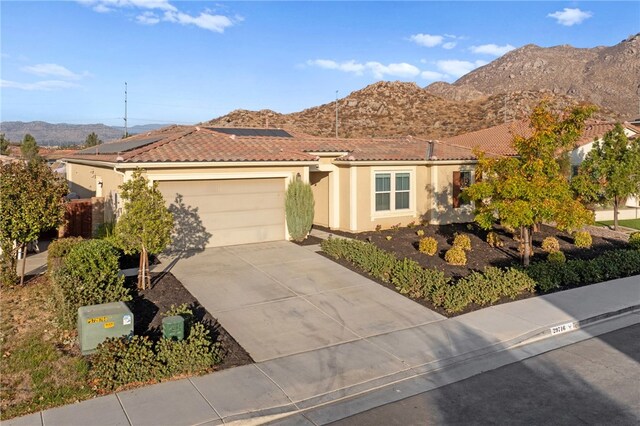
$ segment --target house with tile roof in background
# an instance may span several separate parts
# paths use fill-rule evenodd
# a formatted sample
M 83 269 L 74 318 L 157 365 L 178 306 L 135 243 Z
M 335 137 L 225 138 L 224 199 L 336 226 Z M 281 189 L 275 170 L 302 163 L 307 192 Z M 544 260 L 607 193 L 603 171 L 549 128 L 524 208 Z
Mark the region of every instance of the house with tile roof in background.
M 424 221 L 433 224 L 473 221 L 473 207 L 459 196 L 465 187 L 473 183 L 476 159 L 474 147 L 496 156 L 515 155 L 510 145 L 514 131 L 526 135 L 528 125 L 516 122 L 458 136 L 441 141 L 410 137 L 378 138 L 327 138 L 311 136 L 297 131 L 269 128 L 225 128 L 201 126 L 172 126 L 82 150 L 67 158 L 66 171 L 71 190 L 83 198 L 92 197 L 102 204 L 98 210 L 106 222 L 116 219 L 123 207 L 118 187 L 131 177 L 136 168 L 143 169 L 148 180 L 156 182 L 167 203 L 174 211 L 185 210 L 185 217 L 197 216 L 200 225 L 211 235 L 204 246 L 209 247 L 288 239 L 284 207 L 285 190 L 291 180 L 300 179 L 311 184 L 315 201 L 315 224 L 332 229 L 358 232 Z M 595 136 L 601 136 L 606 130 L 601 126 L 587 129 L 575 151 L 577 159 Z
M 508 156 L 517 154 L 511 144 L 514 135 L 528 137 L 532 133 L 527 120 L 519 120 L 449 138 L 443 141 L 445 143 L 454 144 L 495 154 Z M 572 176 L 576 174 L 581 164 L 592 149 L 595 143 L 600 143 L 604 135 L 615 127 L 615 122 L 592 122 L 586 124 L 582 134 L 569 153 L 569 158 Z M 636 197 L 629 197 L 626 201 L 624 206 L 619 213 L 619 219 L 634 219 L 640 217 L 640 199 Z M 595 217 L 597 221 L 613 220 L 613 209 L 609 206 L 596 206 L 595 211 Z M 623 122 L 623 128 L 628 138 L 637 138 L 640 133 L 640 127 L 628 122 Z

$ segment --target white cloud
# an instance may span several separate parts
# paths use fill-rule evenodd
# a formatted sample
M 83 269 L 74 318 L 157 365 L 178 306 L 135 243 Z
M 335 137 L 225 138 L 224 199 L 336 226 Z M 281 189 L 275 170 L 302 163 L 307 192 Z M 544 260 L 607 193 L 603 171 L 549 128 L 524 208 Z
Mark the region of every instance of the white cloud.
M 548 14 L 547 17 L 550 17 L 556 20 L 558 24 L 566 26 L 571 26 L 582 23 L 585 20 L 593 16 L 592 12 L 587 11 L 583 11 L 577 8 L 574 9 L 570 8 L 564 8 L 563 11 L 557 11 L 553 13 Z
M 493 55 L 494 56 L 501 56 L 510 51 L 515 49 L 515 47 L 509 44 L 501 46 L 494 44 L 483 44 L 485 45 L 473 46 L 470 48 L 473 53 Z
M 147 11 L 137 16 L 136 19 L 137 22 L 144 25 L 154 25 L 160 22 L 160 18 L 154 13 L 149 11 Z
M 454 48 L 457 44 L 457 42 L 447 42 L 442 45 L 443 48 L 449 50 Z
M 64 89 L 78 87 L 78 85 L 74 83 L 66 81 L 56 80 L 49 80 L 41 81 L 33 83 L 22 83 L 13 81 L 5 80 L 0 80 L 0 87 L 5 88 L 13 88 L 30 91 L 38 91 L 36 90 L 48 91 Z
M 197 15 L 191 15 L 181 11 L 167 0 L 76 0 L 81 4 L 91 7 L 94 11 L 102 13 L 111 12 L 117 9 L 141 9 L 146 11 L 137 15 L 135 19 L 137 23 L 145 25 L 155 25 L 162 21 L 184 25 L 193 25 L 200 28 L 214 32 L 223 33 L 225 29 L 232 26 L 236 23 L 244 19 L 240 17 L 236 17 L 232 19 L 226 16 L 215 14 L 208 10 L 201 12 Z M 158 11 L 162 13 L 161 17 L 157 15 L 152 11 Z
M 419 74 L 423 79 L 431 81 L 440 80 L 446 79 L 448 76 L 444 74 L 434 71 L 430 71 L 426 70 L 428 71 L 423 71 Z
M 476 68 L 487 64 L 487 61 L 477 60 L 473 62 L 460 60 L 441 60 L 436 62 L 436 66 L 437 66 L 439 70 L 451 76 L 456 77 L 460 77 L 468 73 Z
M 338 70 L 344 72 L 352 73 L 356 75 L 362 75 L 366 72 L 370 72 L 374 77 L 380 79 L 386 76 L 403 77 L 403 78 L 414 77 L 420 74 L 420 70 L 413 65 L 406 63 L 393 63 L 386 65 L 375 61 L 371 61 L 364 63 L 360 63 L 353 60 L 342 62 L 341 63 L 331 60 L 323 59 L 307 60 L 307 65 L 319 67 L 325 69 Z
M 439 45 L 444 41 L 444 37 L 440 35 L 434 35 L 418 33 L 409 37 L 410 40 L 419 45 L 426 47 L 434 47 Z
M 374 77 L 379 78 L 384 78 L 385 75 L 399 77 L 414 77 L 420 74 L 420 70 L 413 65 L 406 63 L 392 63 L 388 65 L 384 65 L 378 62 L 368 62 L 364 65 L 373 73 Z
M 226 28 L 232 26 L 233 22 L 228 17 L 221 15 L 213 15 L 207 12 L 203 12 L 197 17 L 180 12 L 165 11 L 163 20 L 184 25 L 193 25 L 214 32 L 223 33 Z
M 63 66 L 56 64 L 52 64 L 48 63 L 46 64 L 38 64 L 21 68 L 24 71 L 35 75 L 42 76 L 52 76 L 70 80 L 78 80 L 88 75 L 88 73 L 86 72 L 79 74 L 73 72 Z

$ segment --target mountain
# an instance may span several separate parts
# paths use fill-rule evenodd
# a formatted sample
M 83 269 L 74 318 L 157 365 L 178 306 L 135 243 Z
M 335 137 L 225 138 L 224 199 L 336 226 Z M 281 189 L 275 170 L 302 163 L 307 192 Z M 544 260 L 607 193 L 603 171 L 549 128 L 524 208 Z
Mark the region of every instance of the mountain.
M 27 133 L 32 135 L 40 146 L 58 146 L 84 144 L 86 138 L 91 132 L 95 132 L 99 138 L 106 142 L 107 141 L 121 138 L 124 132 L 124 128 L 115 126 L 107 126 L 103 124 L 84 124 L 80 125 L 68 124 L 53 124 L 41 121 L 24 122 L 18 121 L 6 121 L 0 123 L 0 133 L 4 133 L 7 138 L 13 142 L 20 142 Z M 132 126 L 128 130 L 130 134 L 147 132 L 165 126 L 158 124 Z
M 411 135 L 432 138 L 441 138 L 477 130 L 528 116 L 534 106 L 544 99 L 548 99 L 556 109 L 579 104 L 576 100 L 565 95 L 555 95 L 549 91 L 523 91 L 513 92 L 508 95 L 500 94 L 467 101 L 449 100 L 433 94 L 413 83 L 399 82 L 378 82 L 352 93 L 338 101 L 339 117 L 339 136 L 344 137 L 394 136 Z M 289 114 L 282 114 L 269 110 L 253 111 L 237 110 L 203 124 L 224 127 L 288 127 L 315 135 L 331 137 L 335 134 L 335 103 L 330 103 Z M 603 107 L 594 117 L 603 120 L 620 120 L 621 115 Z
M 467 74 L 452 84 L 441 82 L 434 83 L 426 88 L 430 93 L 452 100 L 472 100 L 501 93 L 524 90 L 549 90 L 553 93 L 591 102 L 610 109 L 628 118 L 639 115 L 638 104 L 640 93 L 640 34 L 636 34 L 611 47 L 577 48 L 567 45 L 545 48 L 530 44 L 509 52 L 496 60 Z
M 484 128 L 512 120 L 526 117 L 534 106 L 544 99 L 548 100 L 554 108 L 563 108 L 585 102 L 594 103 L 601 108 L 593 118 L 601 120 L 625 120 L 638 114 L 637 103 L 640 92 L 640 58 L 639 52 L 640 35 L 635 35 L 614 46 L 585 49 L 563 46 L 546 48 L 528 45 L 510 52 L 487 65 L 473 71 L 452 84 L 437 81 L 423 89 L 414 83 L 392 82 L 377 82 L 338 100 L 339 118 L 339 135 L 344 137 L 413 135 L 431 138 L 441 138 Z M 253 111 L 237 110 L 204 124 L 216 126 L 289 127 L 320 136 L 335 136 L 335 102 L 288 114 L 282 114 L 269 110 Z

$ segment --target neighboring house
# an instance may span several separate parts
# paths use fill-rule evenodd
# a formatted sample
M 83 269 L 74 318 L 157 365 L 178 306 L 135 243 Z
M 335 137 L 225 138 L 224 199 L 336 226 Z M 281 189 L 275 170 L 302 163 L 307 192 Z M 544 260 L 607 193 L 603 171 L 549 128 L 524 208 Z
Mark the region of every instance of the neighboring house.
M 144 169 L 148 179 L 156 181 L 167 202 L 186 215 L 194 209 L 210 236 L 207 246 L 218 246 L 288 238 L 284 210 L 284 195 L 288 182 L 298 178 L 312 185 L 316 207 L 314 223 L 334 229 L 361 231 L 424 220 L 435 224 L 473 220 L 471 206 L 459 202 L 458 195 L 472 180 L 475 159 L 470 148 L 413 138 L 361 139 L 320 138 L 279 129 L 243 129 L 188 126 L 172 126 L 156 131 L 86 149 L 66 158 L 70 189 L 81 197 L 105 197 L 104 215 L 107 221 L 118 215 L 122 208 L 118 187 L 138 168 Z
M 514 134 L 527 137 L 531 135 L 531 130 L 528 125 L 528 121 L 522 120 L 503 124 L 489 128 L 456 136 L 442 141 L 448 144 L 454 144 L 465 147 L 507 156 L 516 154 L 511 144 Z M 584 160 L 596 141 L 600 142 L 605 134 L 614 128 L 615 122 L 594 122 L 587 123 L 581 136 L 569 154 L 572 176 L 577 173 L 580 165 Z M 626 206 L 619 211 L 619 219 L 630 219 L 640 217 L 640 207 L 639 200 L 634 196 L 626 200 Z M 606 207 L 598 207 L 595 212 L 597 220 L 613 220 L 613 209 Z M 640 133 L 640 128 L 628 122 L 623 123 L 625 134 L 630 138 L 636 138 Z

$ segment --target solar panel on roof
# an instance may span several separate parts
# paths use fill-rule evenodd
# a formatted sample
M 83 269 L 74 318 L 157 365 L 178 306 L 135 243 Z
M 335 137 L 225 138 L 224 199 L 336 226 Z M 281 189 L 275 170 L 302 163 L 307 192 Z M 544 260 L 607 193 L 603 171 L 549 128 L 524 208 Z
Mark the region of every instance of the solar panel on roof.
M 110 142 L 81 150 L 76 154 L 116 154 L 122 152 L 126 152 L 158 141 L 162 139 L 162 137 L 156 137 L 154 138 L 140 139 L 131 141 L 119 142 Z
M 262 137 L 278 137 L 289 138 L 294 137 L 284 130 L 280 129 L 263 129 L 241 128 L 208 128 L 211 130 L 221 133 L 231 135 L 239 136 Z

